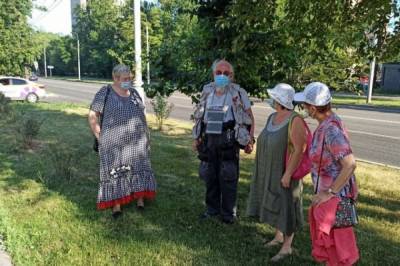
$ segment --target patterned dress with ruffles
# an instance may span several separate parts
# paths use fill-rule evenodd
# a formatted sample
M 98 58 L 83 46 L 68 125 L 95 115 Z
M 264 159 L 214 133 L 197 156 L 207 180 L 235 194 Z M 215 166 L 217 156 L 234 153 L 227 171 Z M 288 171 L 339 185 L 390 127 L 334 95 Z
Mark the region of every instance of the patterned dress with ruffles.
M 110 85 L 102 88 L 97 92 L 90 107 L 92 111 L 103 113 L 102 128 L 100 134 L 99 145 L 100 167 L 100 179 L 97 203 L 97 209 L 103 209 L 111 207 L 117 204 L 126 204 L 137 198 L 141 198 L 154 199 L 156 192 L 156 181 L 151 167 L 150 156 L 149 133 L 146 118 L 144 112 L 144 106 L 137 92 L 132 90 L 130 96 L 124 97 L 117 94 Z M 104 107 L 105 97 L 108 89 L 109 93 Z

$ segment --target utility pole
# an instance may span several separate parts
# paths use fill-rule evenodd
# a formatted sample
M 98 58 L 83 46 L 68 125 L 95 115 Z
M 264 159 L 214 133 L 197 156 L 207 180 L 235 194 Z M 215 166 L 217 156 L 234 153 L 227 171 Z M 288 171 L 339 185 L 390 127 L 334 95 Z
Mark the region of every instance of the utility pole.
M 81 76 L 80 63 L 80 45 L 79 38 L 77 35 L 77 55 L 78 59 L 77 57 L 78 61 L 78 80 L 81 80 Z
M 47 78 L 47 71 L 46 56 L 46 46 L 44 46 L 44 70 L 45 78 Z
M 367 103 L 371 103 L 372 101 L 372 92 L 373 88 L 374 80 L 375 71 L 376 59 L 375 55 L 374 55 L 370 65 L 370 74 L 369 79 L 368 92 Z
M 146 23 L 146 44 L 147 60 L 147 84 L 150 85 L 150 65 L 149 50 L 150 52 L 149 43 L 149 37 L 148 30 L 148 26 Z
M 376 51 L 375 51 L 377 43 L 377 37 L 375 33 L 371 30 L 365 32 L 365 35 L 368 40 L 369 44 L 369 48 L 372 49 L 373 53 L 373 55 L 372 59 L 370 63 L 370 71 L 368 88 L 368 92 L 367 101 L 366 101 L 368 104 L 372 102 L 372 92 L 373 88 L 375 71 L 376 59 Z
M 137 91 L 143 100 L 143 103 L 145 103 L 145 95 L 144 90 L 142 86 L 143 84 L 142 77 L 141 44 L 141 21 L 140 4 L 140 0 L 134 0 L 134 27 L 135 49 L 135 76 L 134 87 Z

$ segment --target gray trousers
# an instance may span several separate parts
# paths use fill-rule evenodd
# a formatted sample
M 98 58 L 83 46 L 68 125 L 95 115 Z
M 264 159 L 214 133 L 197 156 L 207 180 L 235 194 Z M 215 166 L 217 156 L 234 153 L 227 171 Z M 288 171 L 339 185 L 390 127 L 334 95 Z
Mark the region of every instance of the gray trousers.
M 239 174 L 239 148 L 237 143 L 233 140 L 227 142 L 226 131 L 221 135 L 208 134 L 206 140 L 206 151 L 208 159 L 207 162 L 201 162 L 200 169 L 200 176 L 204 179 L 206 186 L 206 197 L 207 213 L 214 215 L 220 214 L 223 219 L 231 219 L 236 216 L 236 209 L 237 189 Z

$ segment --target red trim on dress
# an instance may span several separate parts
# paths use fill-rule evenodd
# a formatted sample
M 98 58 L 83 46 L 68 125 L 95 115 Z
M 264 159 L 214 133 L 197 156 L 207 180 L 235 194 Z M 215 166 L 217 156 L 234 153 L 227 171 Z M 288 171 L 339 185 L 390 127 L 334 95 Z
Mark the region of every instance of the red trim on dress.
M 139 198 L 150 199 L 154 199 L 157 192 L 153 191 L 142 191 L 140 192 L 134 192 L 131 194 L 127 196 L 117 199 L 109 201 L 97 203 L 97 209 L 99 210 L 109 208 L 114 206 L 118 204 L 123 205 L 127 204 L 134 200 Z

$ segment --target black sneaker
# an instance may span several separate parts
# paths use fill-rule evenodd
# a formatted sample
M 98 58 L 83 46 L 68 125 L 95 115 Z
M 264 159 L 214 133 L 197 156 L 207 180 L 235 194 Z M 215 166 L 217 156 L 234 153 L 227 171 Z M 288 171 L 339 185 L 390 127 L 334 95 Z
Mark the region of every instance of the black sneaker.
M 200 220 L 206 220 L 214 217 L 218 215 L 219 214 L 211 214 L 207 212 L 202 213 L 199 217 Z
M 233 217 L 229 217 L 231 218 L 224 217 L 226 218 L 222 218 L 221 221 L 221 222 L 225 224 L 229 224 L 230 225 L 235 223 L 235 218 Z
M 112 217 L 115 219 L 119 218 L 122 214 L 122 211 L 115 211 L 113 212 L 112 213 Z

